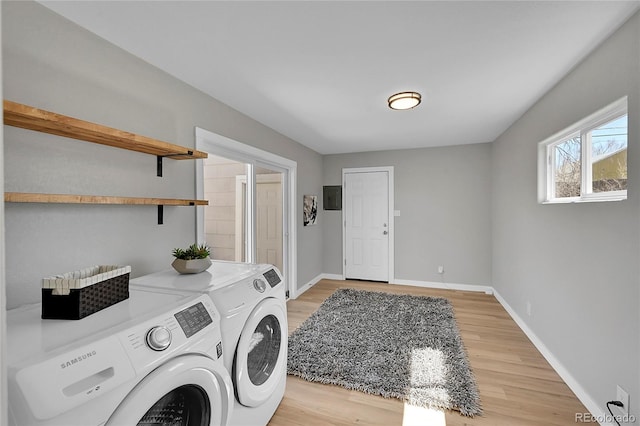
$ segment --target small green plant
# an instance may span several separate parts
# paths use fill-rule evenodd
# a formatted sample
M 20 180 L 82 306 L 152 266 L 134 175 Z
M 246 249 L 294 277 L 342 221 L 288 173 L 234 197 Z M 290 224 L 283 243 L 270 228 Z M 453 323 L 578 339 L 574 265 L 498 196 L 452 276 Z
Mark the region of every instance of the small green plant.
M 186 249 L 175 248 L 172 253 L 175 258 L 186 260 L 203 259 L 210 256 L 210 248 L 205 244 L 198 246 L 197 244 L 193 244 Z

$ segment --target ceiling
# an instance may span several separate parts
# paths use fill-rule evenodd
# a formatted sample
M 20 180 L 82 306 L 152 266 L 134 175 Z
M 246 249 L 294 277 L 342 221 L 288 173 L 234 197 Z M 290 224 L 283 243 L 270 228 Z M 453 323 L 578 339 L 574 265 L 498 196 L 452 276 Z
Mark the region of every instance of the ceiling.
M 283 134 L 323 154 L 399 149 L 492 142 L 582 59 L 613 32 L 640 7 L 640 1 L 470 1 L 170 1 L 41 1 L 45 6 L 172 75 Z M 423 101 L 417 108 L 406 111 L 393 111 L 385 103 L 390 94 L 408 90 L 421 92 Z

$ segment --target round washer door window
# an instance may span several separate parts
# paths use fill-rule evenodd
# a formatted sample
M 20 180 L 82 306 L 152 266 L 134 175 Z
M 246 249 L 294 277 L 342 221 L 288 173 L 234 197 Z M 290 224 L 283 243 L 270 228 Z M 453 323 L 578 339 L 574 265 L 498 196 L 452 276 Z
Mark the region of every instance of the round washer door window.
M 237 346 L 235 361 L 235 378 L 236 390 L 240 403 L 246 406 L 253 407 L 258 406 L 270 398 L 286 374 L 287 328 L 286 312 L 283 301 L 275 298 L 267 298 L 258 304 L 249 317 L 244 327 Z
M 281 329 L 279 320 L 273 315 L 266 315 L 258 324 L 252 334 L 248 351 L 247 366 L 248 376 L 253 385 L 259 386 L 264 384 L 272 374 L 277 365 L 281 343 Z
M 205 356 L 195 355 L 187 355 L 174 358 L 158 367 L 140 381 L 120 404 L 107 422 L 106 426 L 136 425 L 141 426 L 157 425 L 176 426 L 199 426 L 226 425 L 233 408 L 233 387 L 228 373 L 222 365 Z
M 148 410 L 138 422 L 136 426 L 154 426 L 158 425 L 177 426 L 207 426 L 211 424 L 211 405 L 209 399 L 202 388 L 196 385 L 183 385 L 169 392 L 165 395 Z

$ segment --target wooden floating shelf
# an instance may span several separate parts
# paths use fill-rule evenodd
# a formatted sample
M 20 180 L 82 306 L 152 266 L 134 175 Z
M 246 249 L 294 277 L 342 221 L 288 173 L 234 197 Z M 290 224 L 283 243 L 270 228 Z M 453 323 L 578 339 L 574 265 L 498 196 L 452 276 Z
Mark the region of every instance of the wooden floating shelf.
M 164 158 L 181 159 L 207 158 L 207 153 L 128 132 L 33 107 L 10 101 L 4 99 L 4 124 L 22 128 L 110 146 L 153 155 Z
M 207 206 L 209 201 L 205 200 L 179 199 L 130 197 L 110 196 L 83 195 L 61 194 L 30 193 L 12 192 L 5 192 L 4 195 L 5 202 L 18 203 L 47 203 L 70 204 L 129 205 L 157 205 L 157 210 L 158 224 L 163 224 L 164 210 L 164 206 Z
M 4 124 L 12 126 L 109 146 L 157 156 L 157 176 L 162 176 L 162 162 L 164 158 L 168 158 L 180 160 L 185 159 L 208 158 L 207 153 L 101 125 L 10 101 L 4 99 Z M 96 204 L 129 205 L 156 205 L 158 210 L 158 225 L 163 223 L 163 206 L 187 206 L 208 205 L 208 200 L 126 197 L 86 195 L 56 194 L 5 192 L 4 198 L 5 202 L 20 203 Z
M 20 192 L 5 192 L 5 202 L 22 203 L 50 203 L 73 204 L 105 204 L 138 205 L 193 206 L 204 205 L 208 205 L 208 200 L 177 199 L 159 198 L 124 197 L 116 196 L 75 195 L 67 194 L 22 193 Z

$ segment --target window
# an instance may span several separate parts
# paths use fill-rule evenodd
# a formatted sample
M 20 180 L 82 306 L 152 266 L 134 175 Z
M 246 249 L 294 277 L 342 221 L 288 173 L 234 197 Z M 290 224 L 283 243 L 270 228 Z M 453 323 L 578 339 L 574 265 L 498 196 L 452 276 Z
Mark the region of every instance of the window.
M 627 131 L 628 127 L 627 100 L 626 97 L 608 106 L 540 143 L 539 148 L 539 201 L 543 203 L 554 203 L 622 200 L 627 198 Z

